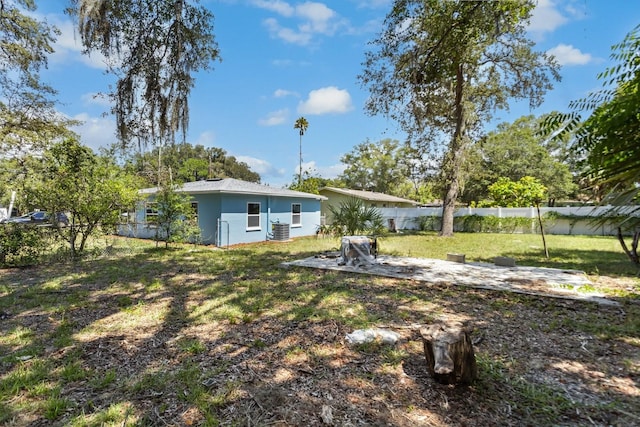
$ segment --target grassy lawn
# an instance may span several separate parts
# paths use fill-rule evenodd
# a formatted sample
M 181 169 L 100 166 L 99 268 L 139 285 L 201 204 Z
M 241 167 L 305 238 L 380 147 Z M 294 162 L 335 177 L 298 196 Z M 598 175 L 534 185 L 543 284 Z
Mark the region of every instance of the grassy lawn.
M 387 254 L 442 259 L 446 259 L 446 253 L 462 253 L 466 255 L 466 260 L 473 262 L 492 262 L 495 256 L 506 256 L 515 258 L 518 265 L 540 266 L 544 267 L 581 270 L 591 275 L 632 276 L 638 275 L 638 268 L 631 263 L 624 254 L 617 239 L 607 236 L 573 236 L 547 235 L 546 239 L 549 255 L 548 261 L 544 256 L 543 242 L 541 236 L 532 234 L 505 234 L 457 233 L 451 238 L 442 239 L 433 233 L 418 233 L 406 235 L 392 235 L 381 240 L 381 251 Z
M 242 246 L 226 250 L 190 246 L 157 250 L 151 242 L 113 238 L 113 248 L 77 263 L 57 263 L 33 268 L 0 270 L 0 425 L 23 426 L 254 425 L 396 425 L 400 426 L 525 425 L 640 425 L 640 281 L 637 269 L 625 258 L 616 239 L 609 237 L 546 236 L 551 259 L 544 259 L 540 235 L 459 234 L 445 239 L 426 233 L 392 235 L 379 240 L 383 254 L 445 259 L 447 253 L 465 253 L 467 261 L 490 261 L 497 255 L 514 257 L 518 264 L 585 270 L 595 285 L 620 302 L 619 307 L 605 307 L 591 303 L 514 294 L 331 271 L 283 267 L 279 264 L 337 248 L 339 240 L 310 238 Z M 469 388 L 438 385 L 428 375 L 419 338 L 410 326 L 445 319 L 469 320 L 473 324 L 479 379 Z M 350 348 L 343 337 L 355 329 L 386 326 L 403 335 L 400 343 L 393 347 L 375 343 Z

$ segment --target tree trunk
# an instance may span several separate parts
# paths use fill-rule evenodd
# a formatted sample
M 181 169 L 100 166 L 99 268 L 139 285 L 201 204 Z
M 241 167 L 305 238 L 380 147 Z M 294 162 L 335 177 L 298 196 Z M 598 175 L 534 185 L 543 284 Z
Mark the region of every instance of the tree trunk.
M 470 330 L 468 326 L 459 322 L 450 322 L 431 325 L 420 330 L 422 338 L 425 356 L 429 373 L 438 382 L 444 384 L 471 384 L 477 377 L 477 367 L 472 342 L 470 336 Z
M 459 63 L 456 73 L 455 104 L 455 129 L 450 146 L 443 163 L 444 176 L 446 189 L 443 200 L 442 221 L 440 235 L 447 237 L 453 235 L 453 217 L 455 210 L 455 204 L 458 197 L 466 142 L 465 127 L 466 119 L 464 105 L 464 83 L 463 66 Z
M 620 243 L 625 253 L 632 262 L 637 265 L 640 265 L 640 256 L 637 251 L 640 240 L 640 231 L 637 231 L 634 233 L 631 245 L 631 249 L 628 248 L 625 241 L 623 236 L 621 227 L 618 227 L 617 232 L 617 236 Z
M 539 203 L 536 203 L 537 215 L 540 229 L 542 238 L 544 251 L 546 259 L 549 259 L 549 255 L 548 248 L 546 242 L 545 233 L 539 205 Z
M 300 131 L 299 142 L 299 173 L 298 186 L 300 187 L 302 184 L 302 150 L 301 141 L 303 133 L 301 129 Z

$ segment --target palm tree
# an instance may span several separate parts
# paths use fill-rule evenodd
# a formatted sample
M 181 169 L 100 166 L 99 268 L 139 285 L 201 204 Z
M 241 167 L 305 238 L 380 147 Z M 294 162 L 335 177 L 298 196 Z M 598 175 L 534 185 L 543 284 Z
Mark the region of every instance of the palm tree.
M 366 206 L 362 199 L 352 197 L 340 202 L 339 206 L 333 205 L 328 206 L 332 216 L 331 225 L 333 234 L 352 236 L 360 234 L 377 235 L 384 233 L 384 219 L 380 210 L 372 206 Z
M 301 143 L 302 137 L 305 133 L 309 125 L 308 121 L 303 117 L 301 117 L 296 120 L 294 125 L 294 129 L 299 129 L 300 140 L 299 159 L 299 180 L 298 185 L 301 185 L 302 179 L 302 156 Z

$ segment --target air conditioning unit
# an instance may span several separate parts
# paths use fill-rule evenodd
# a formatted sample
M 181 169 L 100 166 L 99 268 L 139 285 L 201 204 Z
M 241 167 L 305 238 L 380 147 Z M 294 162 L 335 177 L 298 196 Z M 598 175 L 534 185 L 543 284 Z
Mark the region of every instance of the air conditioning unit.
M 290 229 L 288 223 L 273 223 L 272 228 L 273 240 L 280 241 L 285 241 L 290 239 Z

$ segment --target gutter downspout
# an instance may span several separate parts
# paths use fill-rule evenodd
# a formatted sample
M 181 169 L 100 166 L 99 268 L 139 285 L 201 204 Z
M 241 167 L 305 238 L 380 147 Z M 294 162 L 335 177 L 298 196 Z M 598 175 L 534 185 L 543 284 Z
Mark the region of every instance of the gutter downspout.
M 271 232 L 272 232 L 270 227 L 271 223 L 270 221 L 271 213 L 271 196 L 267 196 L 267 213 L 266 224 L 267 230 L 265 236 L 265 240 L 269 240 L 269 236 Z

